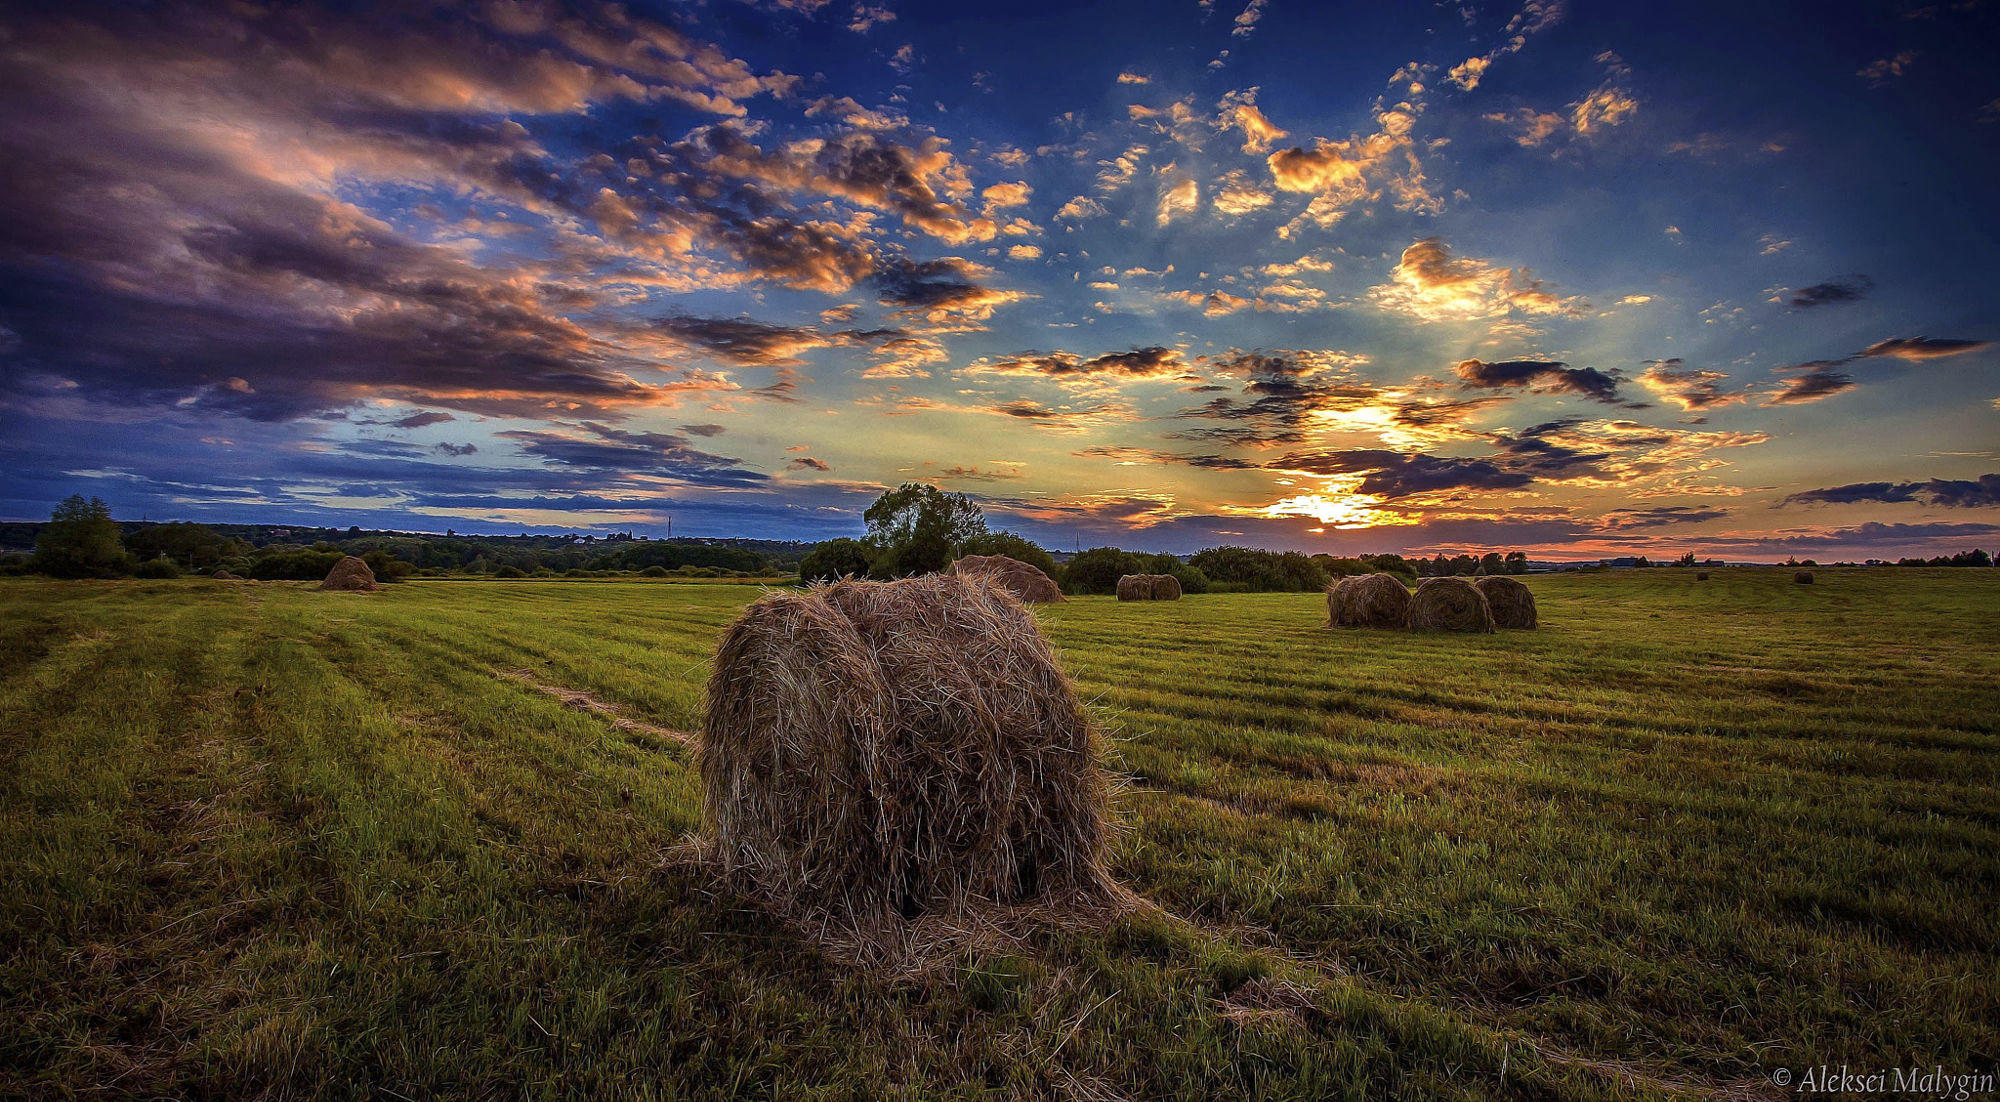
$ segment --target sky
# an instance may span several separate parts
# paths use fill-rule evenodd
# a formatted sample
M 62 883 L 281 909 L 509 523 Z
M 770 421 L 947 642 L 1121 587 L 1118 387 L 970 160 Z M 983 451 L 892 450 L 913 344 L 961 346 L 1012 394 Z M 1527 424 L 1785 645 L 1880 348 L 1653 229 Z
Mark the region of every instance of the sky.
M 1223 543 L 1343 554 L 1524 548 L 1553 559 L 1690 552 L 1731 559 L 1894 557 L 2000 546 L 2000 222 L 2000 3 L 1772 4 L 1332 4 L 1299 0 L 1150 0 L 1079 4 L 723 0 L 671 5 L 490 0 L 481 4 L 0 4 L 0 518 L 39 519 L 69 493 L 101 496 L 122 519 L 357 525 L 426 531 L 626 531 L 813 540 L 861 533 L 861 511 L 886 488 L 914 479 L 975 496 L 993 522 L 1059 550 L 1107 544 L 1184 553 Z

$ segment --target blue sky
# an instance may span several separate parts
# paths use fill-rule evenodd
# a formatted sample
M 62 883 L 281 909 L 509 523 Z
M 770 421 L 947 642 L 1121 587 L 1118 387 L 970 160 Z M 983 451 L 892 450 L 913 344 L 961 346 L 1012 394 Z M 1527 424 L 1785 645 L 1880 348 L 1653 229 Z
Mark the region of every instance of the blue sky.
M 122 516 L 498 531 L 622 529 L 809 539 L 856 533 L 874 495 L 910 478 L 977 495 L 997 523 L 1057 547 L 1104 543 L 1184 552 L 1224 542 L 1338 552 L 1529 548 L 1551 555 L 1894 556 L 2000 543 L 2000 378 L 1990 183 L 2000 162 L 1995 5 L 1323 5 L 1274 1 L 985 6 L 801 1 L 621 6 L 500 1 L 468 5 L 22 7 L 0 45 L 0 169 L 12 194 L 0 230 L 0 515 L 31 520 L 72 491 L 104 496 Z

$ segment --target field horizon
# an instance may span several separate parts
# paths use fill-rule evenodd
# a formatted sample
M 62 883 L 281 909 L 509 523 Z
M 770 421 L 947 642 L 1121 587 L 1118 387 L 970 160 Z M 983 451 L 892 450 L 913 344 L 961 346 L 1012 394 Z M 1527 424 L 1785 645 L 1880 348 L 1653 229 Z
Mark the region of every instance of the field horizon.
M 676 856 L 701 821 L 688 747 L 715 638 L 758 588 L 694 583 L 417 580 L 365 594 L 323 593 L 306 583 L 0 581 L 0 932 L 0 1094 L 314 1096 L 1567 1098 L 1782 1097 L 1773 1075 L 1823 1064 L 1984 1070 L 2000 1055 L 2000 932 L 1990 898 L 2000 874 L 2000 574 L 1972 569 L 1819 569 L 1811 587 L 1776 568 L 1533 574 L 1543 628 L 1479 637 L 1327 628 L 1320 594 L 1209 594 L 1162 605 L 1080 597 L 1034 610 L 1100 725 L 1116 772 L 1114 875 L 1149 905 L 1106 924 L 1027 925 L 1011 944 L 966 943 L 907 973 L 851 967 Z

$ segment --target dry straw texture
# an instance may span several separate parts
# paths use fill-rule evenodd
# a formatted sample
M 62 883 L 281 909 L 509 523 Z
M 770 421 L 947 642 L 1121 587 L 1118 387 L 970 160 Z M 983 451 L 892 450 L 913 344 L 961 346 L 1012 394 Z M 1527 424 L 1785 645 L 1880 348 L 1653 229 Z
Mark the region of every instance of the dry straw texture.
M 329 572 L 319 588 L 323 590 L 358 591 L 375 590 L 376 584 L 372 571 L 362 559 L 349 555 L 339 560 Z
M 1695 579 L 1698 581 L 1705 581 L 1709 579 L 1709 573 L 1705 571 L 1696 572 Z
M 1413 630 L 1492 633 L 1496 630 L 1492 611 L 1485 597 L 1471 581 L 1455 577 L 1427 578 L 1411 596 L 1408 625 Z
M 1409 591 L 1400 579 L 1384 572 L 1343 578 L 1326 591 L 1330 627 L 1400 628 L 1406 625 L 1410 600 Z
M 1794 576 L 1795 583 L 1800 584 L 1814 584 L 1815 579 L 1813 573 L 1809 571 L 1797 571 Z
M 1110 829 L 1097 734 L 1052 649 L 1024 605 L 997 587 L 947 574 L 884 583 L 851 581 L 759 599 L 724 633 L 711 675 L 697 761 L 704 789 L 704 852 L 741 888 L 849 955 L 878 958 L 901 951 L 915 921 L 973 922 L 998 908 L 1088 908 L 1120 898 L 1102 863 Z
M 1004 588 L 1021 600 L 1031 603 L 1057 602 L 1064 599 L 1055 581 L 1036 567 L 1004 555 L 972 555 L 964 556 L 951 564 L 949 574 L 967 577 L 981 577 Z
M 1178 579 L 1171 575 L 1163 574 L 1134 574 L 1121 576 L 1117 584 L 1117 596 L 1120 601 L 1176 601 L 1182 598 L 1183 591 Z
M 226 569 L 217 569 L 211 577 L 215 580 L 236 581 L 244 580 L 239 576 L 235 575 Z
M 1487 601 L 1497 627 L 1516 630 L 1533 629 L 1538 626 L 1538 611 L 1534 595 L 1527 585 L 1512 577 L 1496 575 L 1477 578 L 1474 583 Z

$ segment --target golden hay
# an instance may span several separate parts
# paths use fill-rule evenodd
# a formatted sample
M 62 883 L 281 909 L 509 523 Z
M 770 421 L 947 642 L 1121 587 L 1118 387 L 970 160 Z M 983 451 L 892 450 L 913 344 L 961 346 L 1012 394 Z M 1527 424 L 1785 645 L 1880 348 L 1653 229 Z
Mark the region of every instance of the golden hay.
M 1502 575 L 1494 575 L 1475 579 L 1474 584 L 1486 599 L 1497 627 L 1503 629 L 1535 629 L 1538 625 L 1538 611 L 1535 598 L 1529 587 L 1515 578 Z
M 1496 631 L 1492 611 L 1484 595 L 1470 580 L 1454 577 L 1436 577 L 1423 581 L 1411 597 L 1408 626 L 1413 630 L 1491 633 Z
M 1326 591 L 1330 627 L 1401 628 L 1407 623 L 1409 592 L 1401 580 L 1387 573 L 1343 577 Z
M 364 561 L 358 557 L 350 555 L 339 560 L 329 572 L 319 588 L 323 590 L 356 591 L 371 591 L 377 588 L 372 571 Z
M 1153 599 L 1153 576 L 1140 574 L 1122 575 L 1117 582 L 1116 593 L 1119 601 L 1148 601 Z
M 947 573 L 964 577 L 982 577 L 993 584 L 997 584 L 1021 600 L 1030 603 L 1060 602 L 1064 599 L 1055 581 L 1037 567 L 1004 555 L 969 555 L 962 557 L 951 564 Z
M 1797 571 L 1794 576 L 1794 582 L 1797 584 L 1814 584 L 1815 579 L 1813 573 L 1809 571 Z
M 1151 575 L 1151 599 L 1158 601 L 1179 601 L 1183 594 L 1182 586 L 1177 578 L 1170 574 Z
M 847 581 L 757 600 L 724 635 L 716 655 L 696 758 L 704 790 L 702 850 L 743 891 L 832 942 L 855 938 L 863 955 L 902 939 L 914 922 L 1017 906 L 1079 908 L 1120 897 L 1103 864 L 1110 829 L 1098 734 L 1032 615 L 1010 593 L 970 578 L 930 575 L 891 582 Z
M 245 580 L 239 576 L 232 573 L 226 569 L 217 569 L 211 577 L 215 580 L 234 581 Z

